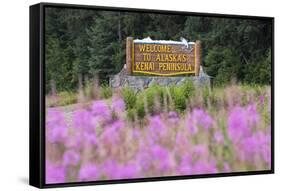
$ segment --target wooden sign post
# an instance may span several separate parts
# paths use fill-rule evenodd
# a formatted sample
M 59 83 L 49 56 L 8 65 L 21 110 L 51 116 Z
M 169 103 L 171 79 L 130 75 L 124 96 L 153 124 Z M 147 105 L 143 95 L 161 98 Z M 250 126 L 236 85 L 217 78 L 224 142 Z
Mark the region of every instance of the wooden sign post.
M 133 38 L 131 37 L 127 37 L 126 42 L 126 64 L 127 72 L 130 76 L 132 73 L 132 50 Z
M 195 75 L 198 76 L 199 76 L 201 61 L 201 41 L 199 41 L 197 40 L 195 44 Z

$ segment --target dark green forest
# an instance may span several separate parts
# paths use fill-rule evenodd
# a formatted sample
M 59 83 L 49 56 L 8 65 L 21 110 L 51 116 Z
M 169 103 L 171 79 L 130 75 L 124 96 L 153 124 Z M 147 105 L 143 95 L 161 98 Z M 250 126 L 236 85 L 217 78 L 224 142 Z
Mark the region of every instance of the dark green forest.
M 234 80 L 240 83 L 267 85 L 271 83 L 271 20 L 262 20 L 193 16 L 155 14 L 124 12 L 100 11 L 85 9 L 70 9 L 46 8 L 45 17 L 45 42 L 46 86 L 47 94 L 50 90 L 53 81 L 58 91 L 75 91 L 78 86 L 78 79 L 81 78 L 83 83 L 90 79 L 99 78 L 101 83 L 108 83 L 108 79 L 110 75 L 118 73 L 122 68 L 125 63 L 126 37 L 129 36 L 140 39 L 150 37 L 155 40 L 178 40 L 183 37 L 190 41 L 201 40 L 203 48 L 203 65 L 205 72 L 213 78 L 214 84 L 219 86 L 224 85 Z

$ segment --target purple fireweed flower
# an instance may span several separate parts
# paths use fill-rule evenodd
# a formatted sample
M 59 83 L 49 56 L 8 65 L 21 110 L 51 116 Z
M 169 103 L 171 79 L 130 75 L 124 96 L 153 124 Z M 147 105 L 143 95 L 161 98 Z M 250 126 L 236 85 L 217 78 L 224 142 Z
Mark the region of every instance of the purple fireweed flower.
M 123 128 L 125 125 L 124 121 L 120 120 L 115 120 L 117 121 L 113 121 L 109 126 L 112 126 L 110 127 L 116 130 L 119 130 Z
M 260 104 L 263 105 L 265 101 L 265 96 L 264 95 L 260 95 L 259 98 Z
M 212 127 L 214 122 L 214 121 L 210 115 L 202 109 L 195 108 L 187 117 L 186 120 L 186 125 L 189 130 L 191 134 L 195 134 L 198 132 L 198 128 L 201 127 L 205 128 L 203 129 L 208 129 Z
M 47 128 L 53 128 L 62 126 L 66 126 L 66 123 L 65 118 L 62 111 L 61 113 L 59 110 L 55 109 L 48 109 L 47 114 L 46 120 L 46 124 Z
M 95 129 L 98 123 L 98 117 L 92 115 L 91 112 L 90 112 L 86 110 L 78 110 L 80 111 L 75 111 L 73 114 L 73 126 L 78 129 L 82 131 L 85 130 L 89 132 L 91 132 L 95 131 Z
M 250 135 L 251 134 L 251 130 L 249 126 L 248 127 L 247 117 L 249 117 L 245 114 L 247 114 L 243 108 L 239 106 L 232 108 L 228 115 L 228 128 L 227 130 L 228 134 L 232 141 L 237 142 L 239 141 L 241 137 Z
M 69 135 L 64 143 L 67 148 L 70 148 L 78 150 L 83 146 L 83 144 L 84 138 L 83 140 L 82 132 L 76 132 L 74 135 L 70 136 Z
M 179 121 L 179 117 L 178 113 L 174 111 L 170 111 L 168 114 L 168 121 L 173 124 L 177 125 Z
M 132 130 L 132 137 L 135 139 L 139 139 L 141 135 L 140 131 L 138 131 L 140 130 L 136 128 Z
M 181 175 L 188 175 L 192 173 L 192 157 L 189 157 L 191 156 L 187 154 L 183 156 L 179 166 L 178 165 L 177 172 Z
M 214 134 L 214 140 L 218 143 L 223 143 L 224 141 L 224 139 L 223 135 L 220 130 L 216 130 L 216 132 Z
M 99 170 L 96 165 L 88 163 L 89 164 L 86 164 L 82 165 L 79 171 L 79 175 L 78 176 L 80 181 L 93 181 L 98 179 L 99 177 Z
M 223 169 L 224 172 L 231 172 L 231 168 L 229 164 L 226 162 L 224 162 Z
M 157 139 L 165 136 L 167 131 L 167 128 L 165 124 L 162 120 L 160 116 L 156 115 L 158 116 L 154 116 L 150 118 L 149 124 L 148 126 L 150 135 L 149 133 L 150 137 L 151 135 L 152 140 L 157 140 Z
M 176 145 L 182 146 L 183 145 L 188 146 L 189 144 L 189 142 L 187 138 L 182 132 L 178 132 L 176 138 Z
M 209 151 L 207 145 L 203 145 L 204 144 L 200 145 L 194 145 L 192 148 L 191 152 L 194 159 L 207 158 L 209 154 Z
M 92 111 L 92 115 L 100 117 L 106 120 L 109 120 L 111 117 L 111 112 L 106 102 L 102 100 L 96 100 L 98 101 L 93 101 L 92 108 L 91 107 Z
M 68 128 L 65 126 L 58 126 L 54 127 L 50 129 L 48 129 L 47 134 L 47 140 L 51 143 L 61 143 L 65 142 L 68 137 Z
M 244 161 L 255 162 L 257 161 L 255 160 L 262 160 L 268 163 L 270 163 L 271 155 L 270 148 L 271 138 L 270 140 L 270 135 L 268 135 L 260 131 L 253 134 L 254 135 L 244 138 L 241 142 L 241 144 L 237 145 L 237 152 L 239 155 L 240 160 Z
M 46 136 L 48 141 L 52 143 L 64 142 L 67 137 L 68 132 L 68 128 L 64 117 L 63 113 L 57 110 L 53 109 L 49 109 L 48 111 L 46 124 L 47 128 L 47 134 Z
M 134 164 L 125 164 L 127 165 L 123 165 L 119 166 L 118 171 L 118 179 L 124 179 L 133 178 L 137 178 L 139 173 L 139 169 L 140 170 L 138 165 Z
M 117 97 L 113 97 L 112 100 L 112 110 L 117 113 L 124 112 L 125 110 L 125 101 L 124 103 L 123 99 Z
M 179 117 L 177 112 L 173 111 L 171 111 L 168 113 L 168 117 L 171 118 L 178 118 Z
M 151 163 L 151 156 L 148 150 L 149 149 L 143 146 L 140 146 L 139 150 L 136 156 L 136 161 L 137 159 L 138 163 L 140 166 L 144 171 L 148 171 L 150 169 Z
M 194 165 L 193 163 L 192 170 L 192 174 L 211 174 L 216 173 L 218 172 L 215 161 L 208 161 L 204 160 L 201 160 L 197 161 Z
M 59 183 L 64 183 L 66 179 L 65 175 L 66 173 L 66 171 L 64 167 L 50 163 L 49 161 L 46 161 L 46 183 L 50 184 Z
M 194 109 L 192 113 L 193 115 L 193 119 L 196 124 L 201 126 L 205 128 L 205 129 L 209 129 L 213 124 L 213 120 L 211 116 L 206 112 L 202 109 Z
M 117 120 L 112 123 L 107 125 L 105 128 L 105 129 L 102 134 L 101 139 L 102 140 L 104 144 L 116 144 L 121 141 L 119 135 L 120 131 L 125 124 L 123 121 L 119 120 Z
M 247 110 L 248 122 L 250 126 L 256 125 L 259 122 L 260 118 L 259 113 L 258 113 L 256 104 L 251 104 L 246 108 Z
M 151 153 L 150 151 L 151 157 L 152 163 L 153 161 L 155 166 L 156 164 L 156 168 L 161 172 L 167 172 L 173 165 L 173 161 L 171 161 L 169 153 L 169 151 L 165 148 L 159 145 L 153 145 L 151 148 Z
M 178 173 L 182 175 L 198 174 L 215 173 L 217 172 L 216 164 L 215 161 L 206 161 L 204 157 L 202 158 L 197 159 L 199 160 L 194 161 L 190 155 L 185 155 L 181 161 L 181 162 L 177 170 Z
M 251 136 L 252 126 L 257 124 L 260 118 L 255 105 L 249 105 L 249 106 L 245 108 L 238 106 L 235 107 L 231 109 L 228 115 L 228 128 L 227 130 L 228 134 L 232 141 L 238 143 L 241 138 Z
M 107 162 L 106 160 L 102 166 L 102 169 L 103 173 L 107 178 L 108 179 L 118 179 L 119 169 L 119 164 L 114 160 L 108 159 Z
M 80 159 L 80 154 L 74 150 L 70 150 L 66 151 L 63 155 L 63 163 L 65 166 L 72 165 L 77 165 Z
M 97 137 L 95 133 L 86 133 L 86 132 L 82 135 L 84 135 L 84 138 L 85 142 L 89 144 L 90 145 L 98 145 L 98 141 Z

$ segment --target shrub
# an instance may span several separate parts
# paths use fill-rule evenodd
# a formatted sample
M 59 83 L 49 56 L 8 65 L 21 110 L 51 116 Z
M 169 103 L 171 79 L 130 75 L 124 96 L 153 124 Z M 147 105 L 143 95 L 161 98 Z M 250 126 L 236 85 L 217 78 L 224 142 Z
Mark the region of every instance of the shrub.
M 182 89 L 183 94 L 186 99 L 190 99 L 195 93 L 195 88 L 193 82 L 189 80 L 185 80 L 183 84 L 179 86 L 181 87 L 179 88 L 183 88 Z
M 144 97 L 140 96 L 138 96 L 138 100 L 137 98 L 135 109 L 136 108 L 135 110 L 137 115 L 140 119 L 144 118 L 145 114 L 144 101 Z
M 132 88 L 126 87 L 122 89 L 122 94 L 125 104 L 126 104 L 126 108 L 127 110 L 130 109 L 134 108 L 134 107 L 136 103 L 137 98 L 135 93 Z
M 108 98 L 112 97 L 113 92 L 112 88 L 108 85 L 102 85 L 100 90 L 100 94 L 101 98 L 108 99 Z
M 90 100 L 94 99 L 98 99 L 100 95 L 99 96 L 100 91 L 99 89 L 98 82 L 96 81 L 87 81 L 84 88 L 84 93 L 87 99 Z
M 170 90 L 172 98 L 174 103 L 174 108 L 175 106 L 176 111 L 181 112 L 185 110 L 186 108 L 186 103 L 185 92 L 184 88 L 180 87 L 171 87 Z
M 149 113 L 153 113 L 154 111 L 154 107 L 157 101 L 161 105 L 163 105 L 163 88 L 158 85 L 152 85 L 152 86 L 148 88 L 145 90 L 143 96 L 142 94 L 143 100 L 145 95 L 147 103 L 147 108 Z
M 133 109 L 128 109 L 127 112 L 127 117 L 129 120 L 134 121 L 135 119 L 136 111 L 133 107 Z
M 76 94 L 71 92 L 64 91 L 59 93 L 58 92 L 58 96 L 59 98 L 57 103 L 56 106 L 62 106 L 76 103 L 77 102 L 77 98 Z

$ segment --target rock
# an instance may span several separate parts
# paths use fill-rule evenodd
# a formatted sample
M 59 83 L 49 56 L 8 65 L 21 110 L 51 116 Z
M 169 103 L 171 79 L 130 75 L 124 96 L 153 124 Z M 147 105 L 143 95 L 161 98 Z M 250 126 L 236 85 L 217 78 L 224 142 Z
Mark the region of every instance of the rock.
M 154 84 L 157 84 L 161 86 L 181 85 L 186 79 L 193 81 L 195 86 L 203 87 L 207 86 L 210 87 L 210 83 L 211 77 L 204 73 L 203 68 L 201 65 L 200 68 L 199 76 L 180 76 L 170 77 L 148 76 L 138 76 L 128 75 L 126 69 L 127 68 L 123 68 L 118 74 L 110 76 L 109 83 L 111 87 L 115 89 L 118 88 L 125 87 L 129 87 L 135 90 L 136 91 L 140 91 Z

